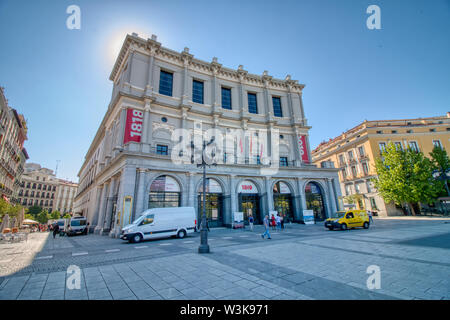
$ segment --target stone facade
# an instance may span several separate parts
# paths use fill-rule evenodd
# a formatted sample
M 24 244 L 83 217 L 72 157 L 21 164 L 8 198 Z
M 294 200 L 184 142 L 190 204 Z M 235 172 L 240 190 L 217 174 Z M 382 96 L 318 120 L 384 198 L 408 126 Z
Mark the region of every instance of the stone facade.
M 62 214 L 73 212 L 73 204 L 78 185 L 72 182 L 56 178 L 53 170 L 46 168 L 42 168 L 39 164 L 33 163 L 27 163 L 25 166 L 25 172 L 22 177 L 21 187 L 18 193 L 19 201 L 24 207 L 39 206 L 51 213 L 53 211 L 58 211 Z
M 236 70 L 225 68 L 214 57 L 211 63 L 195 59 L 187 47 L 180 53 L 162 47 L 155 37 L 145 40 L 135 34 L 127 36 L 110 77 L 114 84 L 111 102 L 79 172 L 79 188 L 74 211 L 87 217 L 92 229 L 99 233 L 115 236 L 125 224 L 137 217 L 147 208 L 162 206 L 193 206 L 199 213 L 200 193 L 202 186 L 202 169 L 191 163 L 177 164 L 172 161 L 172 151 L 176 150 L 177 142 L 174 138 L 178 128 L 192 133 L 214 129 L 224 134 L 231 130 L 263 130 L 276 140 L 267 139 L 256 147 L 248 137 L 240 141 L 233 141 L 233 150 L 240 149 L 242 154 L 230 161 L 225 154 L 223 161 L 207 169 L 208 186 L 207 211 L 212 226 L 232 226 L 234 212 L 252 213 L 258 222 L 270 211 L 276 210 L 284 213 L 295 222 L 303 222 L 303 211 L 316 204 L 317 220 L 321 220 L 337 210 L 340 191 L 337 170 L 330 168 L 318 168 L 310 163 L 309 130 L 302 105 L 302 85 L 288 76 L 284 80 L 274 79 L 266 71 L 261 75 L 250 74 L 241 66 Z M 127 141 L 130 109 L 143 118 L 136 127 L 139 131 L 139 141 Z M 250 149 L 255 148 L 262 153 L 263 145 L 271 162 L 266 162 L 254 155 L 247 157 Z M 202 82 L 201 102 L 194 98 L 193 82 Z M 256 98 L 257 110 L 250 112 L 248 93 Z M 224 107 L 224 90 L 229 93 L 229 109 Z M 162 80 L 163 73 L 169 77 L 169 86 Z M 276 167 L 276 171 L 266 170 L 268 166 Z M 201 128 L 196 127 L 196 123 L 201 123 Z M 280 108 L 275 110 L 274 103 Z
M 370 210 L 376 212 L 381 216 L 393 216 L 404 215 L 403 208 L 392 203 L 386 203 L 373 185 L 372 180 L 377 177 L 375 165 L 376 159 L 381 157 L 381 151 L 391 142 L 403 149 L 412 148 L 428 156 L 435 146 L 450 150 L 450 112 L 445 115 L 425 118 L 366 121 L 336 137 L 320 144 L 312 153 L 314 163 L 319 166 L 331 166 L 339 169 L 339 179 L 342 192 L 345 196 L 360 194 L 360 199 L 356 204 L 356 208 Z
M 4 89 L 0 86 L 0 194 L 3 198 L 12 203 L 18 203 L 18 193 L 21 177 L 24 171 L 24 164 L 29 157 L 26 150 L 23 146 L 26 139 L 27 141 L 27 129 L 26 122 L 23 115 L 18 114 L 16 110 L 8 106 L 8 102 L 4 94 Z

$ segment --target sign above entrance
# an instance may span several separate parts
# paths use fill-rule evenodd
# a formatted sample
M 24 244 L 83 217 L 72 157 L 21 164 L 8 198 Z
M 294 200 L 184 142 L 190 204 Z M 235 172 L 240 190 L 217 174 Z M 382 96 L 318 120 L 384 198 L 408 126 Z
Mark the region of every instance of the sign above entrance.
M 180 188 L 178 182 L 174 179 L 172 177 L 166 176 L 161 176 L 157 178 L 152 182 L 150 189 L 151 192 L 180 192 Z
M 256 186 L 250 181 L 244 181 L 240 183 L 238 189 L 238 193 L 249 193 L 253 194 L 258 193 L 258 190 Z
M 291 192 L 289 186 L 285 183 L 280 181 L 274 185 L 273 192 L 276 194 L 290 194 Z
M 221 185 L 215 179 L 207 178 L 206 181 L 206 193 L 223 193 Z M 203 191 L 203 180 L 200 184 L 198 193 L 202 193 Z

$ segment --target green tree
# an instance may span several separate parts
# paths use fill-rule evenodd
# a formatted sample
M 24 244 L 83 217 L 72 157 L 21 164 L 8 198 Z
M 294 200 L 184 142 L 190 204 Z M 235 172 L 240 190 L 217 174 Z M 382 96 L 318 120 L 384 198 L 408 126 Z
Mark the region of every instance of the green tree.
M 49 213 L 45 210 L 42 210 L 36 217 L 38 222 L 42 224 L 46 224 L 50 218 L 50 217 Z
M 34 205 L 34 206 L 29 207 L 28 212 L 28 214 L 30 214 L 34 216 L 36 216 L 40 213 L 42 212 L 42 208 L 39 206 Z
M 441 148 L 442 147 L 435 146 L 431 153 L 430 154 L 433 167 L 434 170 L 440 172 L 441 174 L 445 173 L 450 170 L 450 160 L 447 153 L 445 149 Z M 442 180 L 438 180 L 438 184 L 441 186 L 440 195 L 442 196 L 447 195 L 447 194 L 445 190 L 445 184 L 447 181 Z M 448 188 L 448 184 L 447 183 L 447 188 Z
M 61 218 L 61 214 L 60 212 L 56 210 L 57 211 L 53 211 L 50 216 L 52 217 L 50 218 L 56 220 Z
M 71 215 L 69 213 L 65 213 L 67 214 L 64 214 L 63 218 L 66 219 L 67 218 L 71 218 Z
M 428 203 L 433 202 L 439 190 L 439 185 L 432 175 L 433 167 L 431 160 L 425 157 L 422 152 L 417 152 L 409 148 L 405 150 L 398 148 L 392 142 L 387 145 L 381 159 L 377 159 L 375 164 L 377 173 L 377 177 L 373 181 L 378 191 L 387 203 L 392 202 L 398 205 L 408 204 L 412 214 L 416 215 L 413 204 L 421 202 Z
M 0 199 L 0 218 L 3 219 L 3 216 L 9 213 L 10 205 L 8 202 L 1 198 Z

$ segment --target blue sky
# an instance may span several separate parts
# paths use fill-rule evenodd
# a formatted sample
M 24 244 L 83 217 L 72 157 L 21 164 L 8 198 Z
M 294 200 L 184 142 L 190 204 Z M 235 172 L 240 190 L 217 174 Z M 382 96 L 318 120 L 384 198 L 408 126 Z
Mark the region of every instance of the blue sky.
M 108 79 L 116 56 L 126 33 L 136 32 L 146 38 L 155 33 L 163 46 L 179 51 L 188 46 L 195 57 L 209 61 L 216 55 L 225 67 L 237 68 L 241 64 L 251 73 L 261 74 L 265 69 L 274 77 L 283 78 L 288 74 L 306 85 L 303 96 L 306 115 L 311 126 L 310 139 L 312 147 L 353 127 L 365 120 L 423 117 L 441 115 L 450 110 L 450 0 L 417 1 L 397 0 L 393 1 L 325 0 L 270 1 L 204 0 L 181 1 L 56 0 L 38 1 L 0 0 L 0 85 L 4 87 L 10 104 L 26 117 L 29 127 L 29 139 L 25 144 L 32 161 L 55 170 L 56 160 L 61 160 L 57 177 L 77 180 L 77 173 L 105 112 L 111 96 L 112 84 Z M 369 30 L 366 26 L 366 8 L 374 3 L 381 8 L 381 30 Z M 81 30 L 66 29 L 66 8 L 74 3 L 81 8 Z

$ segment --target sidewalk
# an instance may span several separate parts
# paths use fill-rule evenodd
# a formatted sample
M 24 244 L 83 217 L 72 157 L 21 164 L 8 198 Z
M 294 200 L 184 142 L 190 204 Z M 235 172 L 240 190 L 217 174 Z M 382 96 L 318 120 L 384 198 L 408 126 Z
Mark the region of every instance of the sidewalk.
M 372 217 L 376 220 L 441 220 L 450 221 L 450 217 L 429 216 L 393 216 L 391 217 Z

